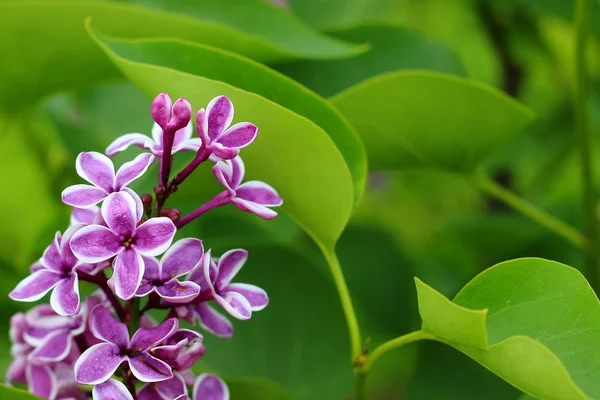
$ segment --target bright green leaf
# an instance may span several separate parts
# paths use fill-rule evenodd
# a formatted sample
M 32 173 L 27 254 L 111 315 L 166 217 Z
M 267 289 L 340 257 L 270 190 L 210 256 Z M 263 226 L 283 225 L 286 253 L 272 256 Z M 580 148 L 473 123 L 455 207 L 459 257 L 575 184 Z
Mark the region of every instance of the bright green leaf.
M 0 107 L 13 107 L 34 101 L 40 97 L 60 90 L 77 89 L 95 84 L 100 80 L 115 77 L 119 74 L 85 32 L 85 18 L 92 17 L 96 26 L 104 32 L 119 37 L 134 38 L 162 36 L 180 38 L 208 44 L 242 54 L 263 61 L 302 58 L 332 58 L 349 56 L 362 49 L 306 30 L 298 36 L 292 33 L 297 27 L 287 24 L 289 31 L 266 39 L 211 21 L 202 21 L 186 16 L 156 11 L 132 5 L 95 1 L 21 1 L 0 3 L 0 49 L 3 54 L 11 54 L 0 63 Z M 290 38 L 301 38 L 300 45 Z
M 331 35 L 350 42 L 367 43 L 372 47 L 366 52 L 353 58 L 338 60 L 321 60 L 317 61 L 307 60 L 293 61 L 277 65 L 277 69 L 321 94 L 326 97 L 332 96 L 362 81 L 382 73 L 410 69 L 424 69 L 460 75 L 465 75 L 465 71 L 459 58 L 452 50 L 440 42 L 429 39 L 415 31 L 387 24 L 372 24 L 355 27 L 347 30 L 330 32 Z
M 428 167 L 463 173 L 470 172 L 493 151 L 501 146 L 530 123 L 533 117 L 528 109 L 497 90 L 470 80 L 432 72 L 409 71 L 384 74 L 361 83 L 334 97 L 331 101 L 350 121 L 364 141 L 372 168 L 391 169 L 411 167 Z
M 284 388 L 280 385 L 267 379 L 253 377 L 225 376 L 224 378 L 227 384 L 232 399 L 255 400 L 292 400 L 291 394 Z
M 227 95 L 236 106 L 235 121 L 251 121 L 260 127 L 259 139 L 242 153 L 250 177 L 266 181 L 278 190 L 284 201 L 283 209 L 324 248 L 332 249 L 347 222 L 353 207 L 354 192 L 352 177 L 343 156 L 323 128 L 306 118 L 266 98 L 208 77 L 178 70 L 153 63 L 160 56 L 149 54 L 150 62 L 137 61 L 144 53 L 144 42 L 130 44 L 98 39 L 98 43 L 125 75 L 150 97 L 161 91 L 169 92 L 173 97 L 187 97 L 197 109 L 204 106 L 215 96 Z M 205 59 L 191 59 L 199 64 L 211 64 Z M 215 68 L 227 69 L 229 65 L 225 63 L 211 66 Z M 315 103 L 325 108 L 326 103 Z M 254 70 L 259 71 L 258 66 L 254 65 Z M 248 75 L 246 79 L 257 79 Z M 203 54 L 209 54 L 208 48 Z M 262 76 L 268 76 L 267 71 Z
M 288 2 L 293 12 L 297 14 L 304 20 L 311 24 L 323 29 L 352 26 L 367 21 L 371 21 L 385 15 L 393 6 L 398 1 L 394 0 L 329 0 L 325 1 L 321 0 L 289 0 Z
M 483 272 L 466 285 L 452 302 L 417 279 L 417 287 L 420 313 L 423 320 L 423 330 L 435 334 L 437 339 L 452 346 L 466 354 L 516 387 L 536 397 L 551 400 L 571 400 L 597 398 L 600 394 L 600 343 L 597 339 L 597 332 L 600 328 L 600 315 L 597 298 L 583 276 L 576 270 L 562 264 L 541 259 L 527 258 L 501 263 Z
M 6 386 L 7 385 L 0 384 L 0 398 L 4 399 L 17 400 L 39 400 L 40 398 L 22 390 Z

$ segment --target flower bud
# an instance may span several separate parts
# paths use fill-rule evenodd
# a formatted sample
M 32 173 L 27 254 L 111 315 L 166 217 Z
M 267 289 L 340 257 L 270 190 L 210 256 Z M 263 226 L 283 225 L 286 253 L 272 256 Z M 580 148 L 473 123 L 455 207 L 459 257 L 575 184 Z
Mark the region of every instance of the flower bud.
M 190 121 L 192 114 L 192 109 L 191 105 L 188 100 L 184 98 L 179 98 L 175 103 L 172 108 L 172 114 L 171 119 L 169 122 L 169 128 L 174 132 L 178 130 L 186 127 Z
M 170 96 L 166 93 L 161 93 L 152 101 L 151 113 L 153 120 L 164 130 L 166 129 L 171 118 L 172 110 L 172 102 Z
M 167 217 L 170 219 L 175 223 L 176 222 L 180 219 L 181 213 L 179 209 L 172 209 L 168 211 Z

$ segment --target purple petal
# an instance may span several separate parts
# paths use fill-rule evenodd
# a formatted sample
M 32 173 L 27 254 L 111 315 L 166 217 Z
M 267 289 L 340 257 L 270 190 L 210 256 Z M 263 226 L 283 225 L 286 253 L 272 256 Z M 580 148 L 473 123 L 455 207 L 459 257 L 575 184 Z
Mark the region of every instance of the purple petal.
M 87 181 L 109 193 L 114 190 L 113 184 L 115 175 L 113 163 L 109 158 L 102 154 L 97 152 L 84 152 L 79 154 L 76 161 L 76 169 L 79 176 Z
M 220 337 L 227 338 L 231 337 L 233 334 L 233 327 L 230 321 L 224 316 L 205 303 L 201 303 L 196 306 L 196 311 L 198 315 L 201 326 L 206 330 Z
M 240 149 L 234 148 L 226 147 L 217 142 L 213 142 L 210 146 L 210 149 L 214 155 L 218 157 L 223 160 L 230 160 L 235 158 L 239 155 Z
M 241 199 L 237 198 L 233 198 L 233 203 L 236 207 L 243 211 L 255 214 L 256 215 L 263 219 L 268 220 L 275 218 L 278 213 L 264 206 Z
M 229 192 L 233 195 L 235 195 L 235 187 L 231 187 L 229 177 L 231 174 L 231 169 L 230 171 L 231 166 L 226 163 L 226 161 L 219 161 L 213 166 L 212 171 L 214 175 L 217 179 L 220 184 Z
M 108 379 L 107 381 L 99 385 L 94 386 L 93 391 L 92 389 L 93 400 L 133 400 L 133 396 L 128 390 L 126 386 L 121 382 L 114 379 Z
M 208 250 L 201 259 L 200 266 L 192 271 L 189 275 L 187 279 L 196 283 L 199 285 L 203 294 L 211 294 L 215 293 L 215 289 L 212 282 L 216 279 L 218 272 L 216 264 L 212 261 L 211 254 L 211 250 Z
M 236 196 L 241 199 L 263 206 L 274 207 L 282 205 L 283 201 L 272 187 L 263 182 L 257 181 L 250 181 L 240 185 L 236 191 Z
M 173 105 L 170 96 L 166 93 L 161 93 L 156 96 L 152 103 L 151 110 L 151 114 L 154 121 L 159 125 L 163 127 L 167 126 L 171 118 Z
M 27 367 L 26 372 L 28 387 L 30 392 L 39 397 L 51 399 L 55 397 L 58 389 L 58 385 L 55 377 L 48 366 L 35 365 L 31 364 Z
M 54 239 L 51 243 L 45 250 L 40 261 L 44 267 L 48 269 L 58 273 L 62 272 L 62 268 L 63 262 L 61 253 L 60 248 L 61 236 L 60 232 L 57 232 Z
M 141 256 L 137 251 L 130 247 L 121 252 L 115 259 L 113 267 L 114 271 L 111 281 L 114 285 L 115 294 L 126 301 L 134 297 L 140 285 L 144 273 L 145 265 Z
M 247 146 L 254 141 L 258 133 L 258 127 L 252 123 L 246 122 L 238 123 L 232 126 L 224 132 L 222 136 L 218 140 L 218 142 L 225 147 L 232 148 L 242 148 Z
M 156 158 L 152 154 L 144 153 L 139 155 L 133 160 L 122 165 L 116 173 L 115 184 L 115 190 L 119 190 L 123 187 L 142 176 L 152 164 Z
M 155 122 L 153 125 L 151 132 L 154 143 L 158 145 L 157 147 L 159 147 L 162 155 L 162 151 L 163 143 L 162 141 L 163 137 L 163 131 L 161 127 Z
M 142 382 L 156 382 L 165 380 L 170 378 L 173 376 L 171 368 L 164 362 L 152 356 L 145 352 L 141 352 L 137 356 L 129 358 L 129 365 L 134 376 Z
M 126 348 L 129 344 L 129 335 L 127 327 L 124 323 L 116 321 L 109 309 L 102 305 L 97 305 L 92 311 L 89 318 L 89 322 L 90 328 L 94 336 L 106 342 L 115 344 L 119 347 Z
M 161 263 L 161 272 L 160 277 L 165 282 L 183 275 L 189 272 L 199 265 L 201 259 L 204 253 L 203 245 L 201 240 L 193 238 L 186 238 L 178 241 L 172 245 L 162 258 Z
M 149 137 L 140 133 L 129 133 L 121 136 L 115 140 L 108 146 L 106 150 L 106 154 L 111 157 L 126 149 L 130 146 L 133 145 L 137 146 L 141 148 L 147 148 L 146 144 L 150 139 Z
M 76 225 L 80 224 L 87 225 L 96 224 L 100 224 L 101 215 L 100 208 L 96 206 L 92 206 L 92 207 L 84 209 L 75 207 L 72 211 L 70 221 L 71 225 Z
M 188 392 L 184 379 L 177 375 L 174 375 L 173 378 L 163 381 L 155 383 L 156 391 L 162 395 L 164 399 L 174 399 L 182 395 L 187 395 Z
M 135 297 L 144 297 L 151 293 L 154 290 L 155 286 L 151 283 L 153 282 L 148 280 L 144 279 L 143 278 L 135 294 Z
M 139 196 L 136 192 L 131 189 L 127 187 L 121 188 L 121 192 L 125 192 L 131 195 L 131 196 L 134 200 L 136 204 L 136 221 L 140 221 L 143 216 L 144 210 L 143 204 L 140 197 Z
M 63 269 L 72 269 L 79 261 L 75 256 L 72 251 L 70 246 L 70 242 L 74 234 L 84 226 L 82 225 L 73 225 L 66 230 L 60 242 L 60 250 L 62 261 L 62 267 L 69 267 Z
M 43 342 L 32 352 L 31 357 L 35 360 L 46 362 L 59 362 L 66 358 L 71 350 L 72 343 L 72 339 L 69 331 L 65 329 L 56 331 L 47 336 Z
M 188 140 L 192 137 L 193 131 L 192 121 L 190 120 L 188 124 L 184 128 L 177 130 L 174 137 L 173 146 L 173 150 L 181 146 L 183 142 L 187 141 Z
M 62 280 L 62 276 L 54 272 L 47 270 L 38 270 L 30 275 L 19 283 L 13 291 L 9 295 L 10 298 L 17 301 L 21 301 L 30 302 L 39 300 L 49 291 L 53 288 Z
M 160 263 L 155 257 L 151 257 L 143 256 L 143 258 L 145 265 L 144 279 L 151 281 L 160 280 Z
M 116 235 L 121 235 L 127 237 L 132 236 L 135 230 L 138 219 L 136 219 L 136 203 L 133 197 L 129 194 L 125 192 L 117 192 L 109 195 L 102 205 L 101 209 L 102 215 L 108 226 Z
M 64 316 L 73 315 L 79 313 L 80 309 L 80 302 L 78 278 L 77 274 L 73 273 L 71 276 L 60 281 L 58 285 L 53 290 L 50 301 L 51 306 L 55 310 L 57 314 Z
M 265 308 L 269 304 L 269 299 L 267 293 L 262 289 L 256 286 L 248 284 L 238 283 L 230 284 L 223 290 L 229 291 L 233 291 L 238 293 L 245 297 L 251 306 L 252 311 L 259 311 Z
M 126 358 L 120 355 L 120 347 L 112 343 L 100 343 L 89 348 L 79 357 L 74 367 L 76 379 L 79 383 L 96 385 L 104 382 L 112 376 L 118 367 Z
M 251 316 L 252 308 L 250 304 L 246 298 L 242 294 L 235 292 L 228 292 L 221 296 L 215 296 L 215 301 L 219 304 L 231 315 L 237 319 L 242 320 L 248 320 Z
M 194 395 L 193 400 L 229 400 L 229 391 L 227 385 L 217 376 L 213 374 L 201 374 L 197 379 L 194 385 Z
M 165 400 L 157 390 L 156 387 L 156 383 L 148 383 L 144 384 L 137 394 L 137 400 Z
M 172 303 L 185 303 L 190 301 L 199 295 L 200 291 L 200 286 L 193 282 L 187 281 L 179 282 L 176 278 L 160 286 L 156 287 L 156 290 L 160 297 Z
M 133 349 L 140 349 L 145 350 L 162 342 L 171 335 L 178 329 L 178 320 L 175 318 L 169 318 L 159 325 L 153 328 L 140 328 L 133 336 L 129 347 Z
M 170 219 L 165 217 L 155 217 L 157 218 L 152 218 L 143 223 L 137 228 L 135 236 L 135 242 L 132 246 L 141 254 L 147 256 L 155 256 L 161 254 L 167 250 L 171 244 L 176 231 L 176 227 Z
M 26 383 L 26 369 L 28 362 L 26 357 L 16 357 L 10 364 L 7 370 L 5 379 L 8 385 L 14 382 Z
M 116 255 L 122 246 L 118 238 L 111 230 L 106 227 L 98 225 L 92 225 L 81 228 L 74 234 L 70 242 L 71 249 L 77 258 L 84 262 L 93 263 L 104 261 Z
M 217 290 L 227 285 L 241 269 L 246 261 L 249 253 L 243 249 L 235 249 L 225 252 L 220 258 L 218 262 L 218 277 L 215 282 L 215 286 Z
M 188 348 L 181 352 L 177 358 L 176 358 L 174 367 L 181 371 L 189 369 L 201 358 L 205 355 L 206 349 L 204 345 L 200 342 L 196 342 Z
M 74 207 L 85 208 L 93 207 L 105 198 L 108 194 L 108 192 L 101 188 L 84 184 L 76 184 L 68 187 L 64 189 L 61 195 L 63 203 Z
M 173 152 L 180 151 L 198 151 L 202 144 L 201 139 L 197 138 L 192 138 L 194 139 L 188 139 L 180 143 L 179 143 L 177 147 L 173 146 Z
M 234 107 L 230 100 L 225 96 L 220 96 L 211 100 L 206 109 L 206 115 L 204 119 L 202 129 L 206 131 L 211 141 L 216 140 L 232 122 L 234 114 Z

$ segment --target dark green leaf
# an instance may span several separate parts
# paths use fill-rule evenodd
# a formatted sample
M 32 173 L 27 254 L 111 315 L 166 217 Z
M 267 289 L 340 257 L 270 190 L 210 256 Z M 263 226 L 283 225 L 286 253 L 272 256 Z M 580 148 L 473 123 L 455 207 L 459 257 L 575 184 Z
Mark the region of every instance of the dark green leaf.
M 22 390 L 10 387 L 0 384 L 0 398 L 10 400 L 39 400 L 40 398 Z

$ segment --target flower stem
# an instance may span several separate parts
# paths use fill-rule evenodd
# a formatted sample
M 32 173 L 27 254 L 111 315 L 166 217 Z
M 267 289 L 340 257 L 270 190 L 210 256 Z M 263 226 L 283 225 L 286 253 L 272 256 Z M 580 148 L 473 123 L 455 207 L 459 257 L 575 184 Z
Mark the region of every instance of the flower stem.
M 171 184 L 172 187 L 175 187 L 182 183 L 199 165 L 207 160 L 210 156 L 212 152 L 206 149 L 202 146 L 198 151 L 196 156 L 181 172 L 176 175 Z
M 521 197 L 510 191 L 486 177 L 481 175 L 475 175 L 472 180 L 477 188 L 490 195 L 502 201 L 517 211 L 555 233 L 563 237 L 577 247 L 582 248 L 586 247 L 586 239 L 579 231 L 548 213 L 538 208 Z
M 97 285 L 103 292 L 111 304 L 118 316 L 122 323 L 126 321 L 126 314 L 121 304 L 113 292 L 110 288 L 107 283 L 107 279 L 105 275 L 104 270 L 95 275 L 91 275 L 83 272 L 78 272 L 78 277 L 80 280 L 89 282 Z
M 581 180 L 583 192 L 582 200 L 583 230 L 590 245 L 585 248 L 586 271 L 591 285 L 597 290 L 600 285 L 599 279 L 597 246 L 598 240 L 598 223 L 595 212 L 596 204 L 596 189 L 594 172 L 592 163 L 593 153 L 593 147 L 589 116 L 589 78 L 586 63 L 586 51 L 590 27 L 591 0 L 577 0 L 575 8 L 575 85 L 574 96 L 575 128 L 581 165 Z
M 329 266 L 337 291 L 339 295 L 349 332 L 351 348 L 351 359 L 354 364 L 361 356 L 362 350 L 360 329 L 349 291 L 338 259 L 334 251 L 323 247 L 322 250 L 325 258 Z
M 168 132 L 165 130 L 163 133 L 163 155 L 160 161 L 160 184 L 166 188 L 169 180 L 171 170 L 172 162 L 172 149 L 176 131 Z
M 215 196 L 214 198 L 197 209 L 188 214 L 177 221 L 176 225 L 177 229 L 180 229 L 187 224 L 205 213 L 210 210 L 227 204 L 230 202 L 229 195 L 228 191 L 223 191 Z
M 367 399 L 366 394 L 366 379 L 367 375 L 366 373 L 361 371 L 357 371 L 356 373 L 355 371 L 355 395 L 356 393 L 355 399 L 358 400 L 365 400 Z
M 379 358 L 388 352 L 413 342 L 423 340 L 434 339 L 434 335 L 424 331 L 420 330 L 418 331 L 412 332 L 388 341 L 379 346 L 369 355 L 365 364 L 361 371 L 366 374 L 371 370 L 371 369 Z

